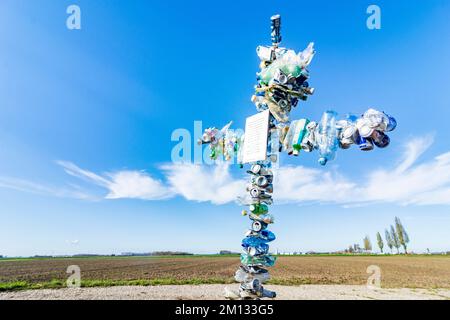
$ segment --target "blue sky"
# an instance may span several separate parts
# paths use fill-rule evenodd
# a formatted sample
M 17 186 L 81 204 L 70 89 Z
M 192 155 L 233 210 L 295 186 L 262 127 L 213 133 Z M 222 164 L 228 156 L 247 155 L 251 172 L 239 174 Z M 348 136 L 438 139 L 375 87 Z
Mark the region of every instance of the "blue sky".
M 315 42 L 317 53 L 310 67 L 311 83 L 317 93 L 291 113 L 291 119 L 318 119 L 325 110 L 331 108 L 342 114 L 349 112 L 361 113 L 369 107 L 385 110 L 397 118 L 399 126 L 391 135 L 392 143 L 388 149 L 365 153 L 354 150 L 341 150 L 335 161 L 325 168 L 317 166 L 317 154 L 308 154 L 295 158 L 282 157 L 283 171 L 276 186 L 277 205 L 270 208 L 277 220 L 272 229 L 279 237 L 270 247 L 281 251 L 340 250 L 368 235 L 374 243 L 376 231 L 384 231 L 398 215 L 410 233 L 412 250 L 450 250 L 450 133 L 448 126 L 450 115 L 450 42 L 450 3 L 446 1 L 304 1 L 300 6 L 293 1 L 221 2 L 191 1 L 153 2 L 147 1 L 87 0 L 2 0 L 0 6 L 0 255 L 18 255 L 84 253 L 119 253 L 125 251 L 179 250 L 203 253 L 225 249 L 238 250 L 249 220 L 240 216 L 241 209 L 232 200 L 245 178 L 243 171 L 233 167 L 177 167 L 171 163 L 172 131 L 178 128 L 193 130 L 194 120 L 202 120 L 205 126 L 221 126 L 233 119 L 236 127 L 243 127 L 246 117 L 256 113 L 250 99 L 258 65 L 255 47 L 270 42 L 269 17 L 275 13 L 283 15 L 283 46 L 302 51 L 310 41 Z M 66 8 L 72 4 L 80 5 L 82 15 L 82 30 L 68 30 Z M 381 7 L 382 30 L 368 30 L 366 9 L 371 3 Z

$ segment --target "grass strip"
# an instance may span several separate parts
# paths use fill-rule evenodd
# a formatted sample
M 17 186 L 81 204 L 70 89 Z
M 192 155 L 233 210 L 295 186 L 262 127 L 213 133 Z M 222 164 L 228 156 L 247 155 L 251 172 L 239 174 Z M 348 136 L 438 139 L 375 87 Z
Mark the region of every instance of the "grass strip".
M 81 287 L 85 288 L 94 287 L 132 286 L 148 286 L 171 285 L 191 285 L 214 284 L 226 284 L 235 282 L 231 279 L 212 278 L 210 279 L 200 279 L 196 278 L 179 280 L 180 279 L 166 278 L 160 278 L 158 279 L 125 280 L 93 280 L 89 279 L 81 281 Z M 66 288 L 67 286 L 66 282 L 56 279 L 48 282 L 34 283 L 24 281 L 20 281 L 0 283 L 0 292 L 25 290 L 48 289 L 59 289 Z

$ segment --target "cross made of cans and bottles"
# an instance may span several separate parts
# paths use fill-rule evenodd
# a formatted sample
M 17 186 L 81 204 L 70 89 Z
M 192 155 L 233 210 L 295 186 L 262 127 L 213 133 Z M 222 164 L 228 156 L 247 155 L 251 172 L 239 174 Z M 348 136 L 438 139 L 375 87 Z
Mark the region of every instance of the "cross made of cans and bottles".
M 239 290 L 225 289 L 225 296 L 231 299 L 257 299 L 265 297 L 274 298 L 276 293 L 264 288 L 263 284 L 270 279 L 268 268 L 274 266 L 277 257 L 269 252 L 269 242 L 275 240 L 275 236 L 268 228 L 274 221 L 273 215 L 269 213 L 269 207 L 273 202 L 273 178 L 278 166 L 280 153 L 284 152 L 293 156 L 298 156 L 303 152 L 318 151 L 318 163 L 323 166 L 335 159 L 337 149 L 347 149 L 354 145 L 362 151 L 368 151 L 389 146 L 390 140 L 387 133 L 396 128 L 396 120 L 385 112 L 371 108 L 359 115 L 349 114 L 340 119 L 334 110 L 325 111 L 320 121 L 313 121 L 306 118 L 290 121 L 290 112 L 314 94 L 314 90 L 309 83 L 310 74 L 308 68 L 315 54 L 314 43 L 309 43 L 305 50 L 298 52 L 280 46 L 282 40 L 281 31 L 281 17 L 276 15 L 271 18 L 271 46 L 258 46 L 256 50 L 260 63 L 254 94 L 251 99 L 257 110 L 256 114 L 246 119 L 245 132 L 231 130 L 231 122 L 221 128 L 211 127 L 205 130 L 198 144 L 209 145 L 211 159 L 221 161 L 236 160 L 240 166 L 249 165 L 249 181 L 245 194 L 237 200 L 249 208 L 241 212 L 250 219 L 250 225 L 242 242 L 241 264 L 235 275 L 235 280 L 240 283 Z

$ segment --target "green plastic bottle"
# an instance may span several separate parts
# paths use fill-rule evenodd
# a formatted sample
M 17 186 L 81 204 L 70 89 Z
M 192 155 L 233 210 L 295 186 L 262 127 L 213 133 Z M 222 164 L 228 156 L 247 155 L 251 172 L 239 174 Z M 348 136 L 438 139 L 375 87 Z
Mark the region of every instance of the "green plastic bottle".
M 247 265 L 260 265 L 268 267 L 272 267 L 275 263 L 277 258 L 269 254 L 262 255 L 258 256 L 251 256 L 247 254 L 241 254 L 241 255 L 240 259 L 242 264 Z
M 251 212 L 252 213 L 258 215 L 264 214 L 268 213 L 269 209 L 267 205 L 265 204 L 251 204 L 249 208 Z

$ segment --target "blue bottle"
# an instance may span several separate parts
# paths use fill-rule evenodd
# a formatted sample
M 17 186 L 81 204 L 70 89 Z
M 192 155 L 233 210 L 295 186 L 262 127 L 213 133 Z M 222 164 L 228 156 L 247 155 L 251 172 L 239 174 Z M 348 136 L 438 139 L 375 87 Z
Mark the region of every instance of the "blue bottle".
M 324 165 L 328 162 L 334 159 L 339 145 L 337 135 L 336 122 L 337 112 L 329 110 L 325 112 L 322 117 L 317 129 L 317 137 L 316 135 L 318 149 L 319 153 L 319 164 Z

